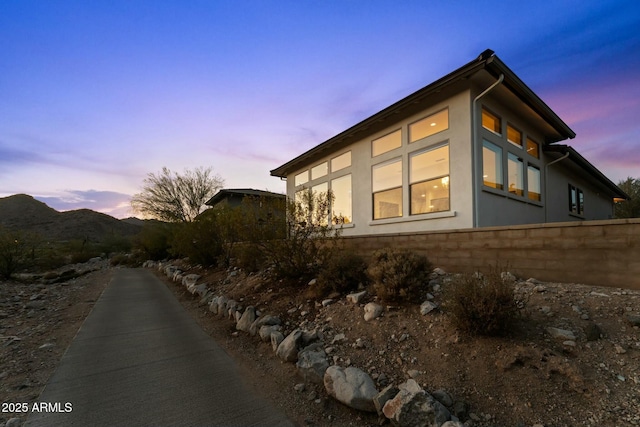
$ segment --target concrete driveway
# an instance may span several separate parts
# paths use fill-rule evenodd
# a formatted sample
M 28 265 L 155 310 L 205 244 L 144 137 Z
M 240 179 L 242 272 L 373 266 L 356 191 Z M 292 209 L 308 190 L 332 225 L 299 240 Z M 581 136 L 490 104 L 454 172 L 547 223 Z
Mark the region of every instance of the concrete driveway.
M 149 271 L 141 269 L 123 269 L 115 271 L 113 278 L 85 321 L 38 400 L 43 412 L 31 412 L 25 425 L 31 426 L 294 426 L 285 416 L 244 386 L 232 359 L 197 325 L 162 282 Z

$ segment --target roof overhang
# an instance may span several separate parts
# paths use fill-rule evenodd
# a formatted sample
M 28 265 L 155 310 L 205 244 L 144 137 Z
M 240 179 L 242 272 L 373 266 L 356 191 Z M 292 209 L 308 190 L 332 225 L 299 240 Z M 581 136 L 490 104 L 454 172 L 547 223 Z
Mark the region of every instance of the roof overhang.
M 209 206 L 214 206 L 223 200 L 231 196 L 252 197 L 281 198 L 284 199 L 287 197 L 283 194 L 260 190 L 250 189 L 220 189 L 214 196 L 204 203 Z
M 481 70 L 485 70 L 497 79 L 499 75 L 504 74 L 504 85 L 516 96 L 547 122 L 558 133 L 553 139 L 545 142 L 551 143 L 575 137 L 575 133 L 530 89 L 498 58 L 492 50 L 486 50 L 474 60 L 362 121 L 271 171 L 271 175 L 283 178 L 299 169 L 308 163 L 361 139 L 397 122 L 400 114 L 408 115 L 419 111 L 424 100 L 454 89 L 464 81 L 467 86 L 469 79 Z
M 629 200 L 631 198 L 614 183 L 581 155 L 573 148 L 569 146 L 556 144 L 557 145 L 548 145 L 543 147 L 543 152 L 555 152 L 564 155 L 568 154 L 568 158 L 607 188 L 612 194 L 615 199 Z

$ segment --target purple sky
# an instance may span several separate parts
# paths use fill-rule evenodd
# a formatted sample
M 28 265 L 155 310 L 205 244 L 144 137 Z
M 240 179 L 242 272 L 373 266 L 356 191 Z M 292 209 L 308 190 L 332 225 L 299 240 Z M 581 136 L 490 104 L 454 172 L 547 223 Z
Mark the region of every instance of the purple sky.
M 269 175 L 270 170 L 477 57 L 485 49 L 491 49 L 578 134 L 569 143 L 616 183 L 629 176 L 640 177 L 640 4 L 637 0 L 501 2 L 455 0 L 448 2 L 352 0 L 241 1 L 83 0 L 0 0 L 0 197 L 18 193 L 30 194 L 59 210 L 89 208 L 119 217 L 129 216 L 129 197 L 140 190 L 144 177 L 165 167 L 177 172 L 205 165 L 224 178 L 227 188 L 250 187 L 284 193 L 285 183 Z

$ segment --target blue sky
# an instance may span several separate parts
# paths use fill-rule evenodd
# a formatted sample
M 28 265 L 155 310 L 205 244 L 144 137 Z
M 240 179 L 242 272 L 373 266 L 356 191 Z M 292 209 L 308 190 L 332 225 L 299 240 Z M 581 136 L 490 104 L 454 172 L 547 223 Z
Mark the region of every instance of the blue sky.
M 229 188 L 251 187 L 284 193 L 285 183 L 269 175 L 270 170 L 471 60 L 489 47 L 578 134 L 569 143 L 613 181 L 640 174 L 640 1 L 477 1 L 455 0 L 445 2 L 354 0 L 241 1 L 85 0 L 0 0 L 0 197 L 27 192 L 58 210 L 89 208 L 119 217 L 129 216 L 129 197 L 139 191 L 146 175 L 166 167 L 177 172 L 202 166 L 213 168 Z

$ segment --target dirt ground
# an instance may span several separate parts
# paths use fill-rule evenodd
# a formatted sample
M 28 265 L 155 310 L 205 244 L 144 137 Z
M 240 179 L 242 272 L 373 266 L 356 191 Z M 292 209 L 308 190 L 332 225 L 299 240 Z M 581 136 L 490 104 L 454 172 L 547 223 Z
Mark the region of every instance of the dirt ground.
M 363 320 L 363 306 L 348 303 L 344 296 L 333 295 L 333 302 L 325 306 L 319 301 L 307 298 L 305 291 L 271 283 L 260 275 L 191 269 L 217 294 L 221 294 L 284 319 L 285 333 L 299 327 L 322 332 L 331 361 L 341 366 L 355 366 L 369 373 L 381 389 L 388 384 L 399 384 L 411 376 L 430 392 L 443 388 L 457 401 L 464 401 L 469 409 L 465 419 L 475 426 L 513 427 L 590 426 L 617 427 L 640 426 L 640 329 L 629 320 L 640 315 L 640 291 L 557 283 L 519 282 L 516 289 L 529 297 L 524 319 L 517 324 L 512 334 L 502 338 L 472 338 L 460 335 L 451 325 L 447 313 L 438 310 L 422 316 L 417 306 L 386 307 L 383 316 L 370 322 Z M 110 279 L 112 270 L 106 268 L 67 282 L 47 285 L 0 281 L 0 403 L 34 402 L 85 318 Z M 201 326 L 237 361 L 247 383 L 280 408 L 301 426 L 377 426 L 388 422 L 373 414 L 355 411 L 328 397 L 321 385 L 305 383 L 297 373 L 294 364 L 282 362 L 275 356 L 270 345 L 235 329 L 233 321 L 215 316 L 180 284 L 172 282 L 154 270 Z M 548 327 L 571 330 L 576 340 L 556 339 L 549 334 Z M 0 413 L 0 425 L 13 417 L 25 418 L 24 414 L 4 412 Z M 331 343 L 338 334 L 344 334 L 344 339 Z M 432 290 L 437 304 L 440 294 Z

